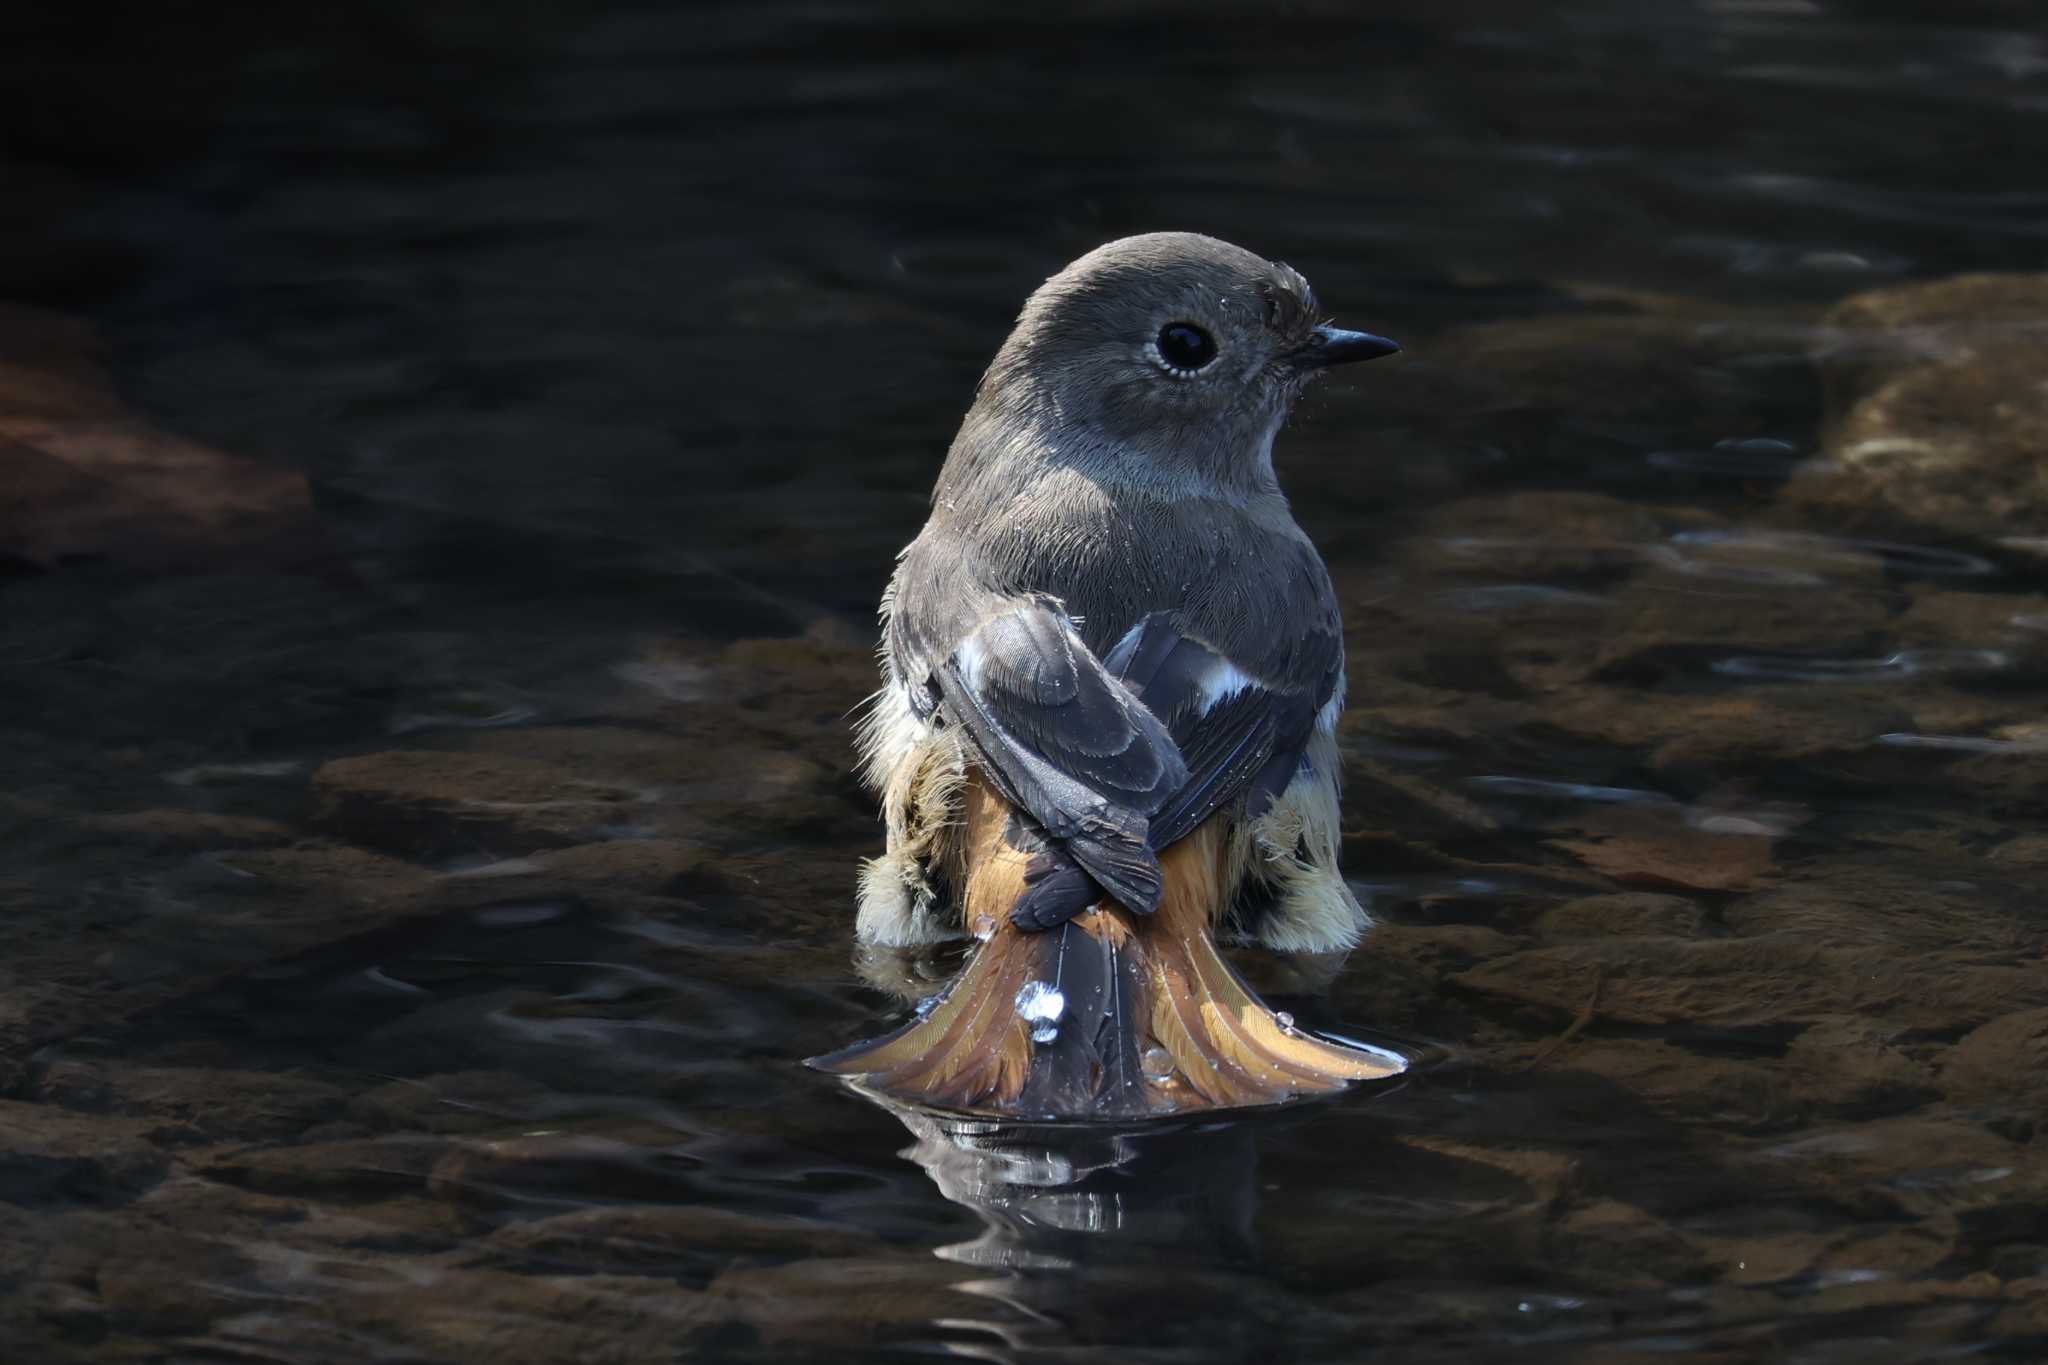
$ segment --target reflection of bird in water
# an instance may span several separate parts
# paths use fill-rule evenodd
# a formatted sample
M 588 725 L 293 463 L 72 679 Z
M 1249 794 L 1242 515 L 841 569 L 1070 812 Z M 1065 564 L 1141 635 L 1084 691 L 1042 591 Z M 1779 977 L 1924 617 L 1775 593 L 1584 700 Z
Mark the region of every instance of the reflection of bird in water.
M 961 1307 L 934 1321 L 948 1354 L 1012 1362 L 1093 1358 L 1085 1343 L 1144 1336 L 1143 1322 L 1155 1315 L 1215 1311 L 1214 1278 L 1200 1272 L 1254 1262 L 1258 1122 L 1114 1125 L 1023 1124 L 936 1113 L 877 1098 L 917 1139 L 902 1155 L 922 1166 L 945 1197 L 976 1212 L 985 1228 L 975 1239 L 938 1248 L 937 1257 L 987 1272 L 953 1287 L 985 1308 Z M 1134 1307 L 1134 1277 L 1146 1287 Z M 1191 1302 L 1174 1302 L 1184 1289 Z
M 904 1155 L 923 1167 L 946 1198 L 975 1210 L 989 1226 L 978 1240 L 940 1249 L 940 1257 L 968 1264 L 1010 1268 L 1071 1268 L 1114 1243 L 1115 1254 L 1127 1255 L 1132 1246 L 1195 1248 L 1220 1257 L 1250 1254 L 1256 1158 L 1249 1126 L 1209 1125 L 1199 1135 L 1177 1128 L 1023 1125 L 888 1106 L 918 1140 Z
M 1131 1117 L 1278 1102 L 1400 1072 L 1399 1057 L 1316 1040 L 1258 1002 L 1215 951 L 1221 931 L 1286 951 L 1339 951 L 1357 943 L 1366 919 L 1339 874 L 1335 723 L 1343 692 L 1342 625 L 1325 567 L 1292 517 L 1272 470 L 1271 443 L 1305 383 L 1331 365 L 1393 352 L 1390 341 L 1324 325 L 1298 273 L 1208 237 L 1158 233 L 1111 243 L 1072 265 L 1035 293 L 984 379 L 938 482 L 930 522 L 904 553 L 885 600 L 885 681 L 864 734 L 869 776 L 882 793 L 889 848 L 864 873 L 858 932 L 867 943 L 906 945 L 968 930 L 984 944 L 937 1006 L 895 1035 L 819 1061 L 900 1098 L 1031 1117 Z

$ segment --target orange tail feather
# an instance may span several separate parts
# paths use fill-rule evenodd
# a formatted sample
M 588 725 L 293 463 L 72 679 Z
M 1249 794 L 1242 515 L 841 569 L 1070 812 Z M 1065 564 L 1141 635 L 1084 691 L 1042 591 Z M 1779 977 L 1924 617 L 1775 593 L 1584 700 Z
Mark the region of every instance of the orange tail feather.
M 986 941 L 929 1013 L 892 1034 L 814 1060 L 813 1064 L 897 1101 L 1031 1118 L 1130 1118 L 1272 1104 L 1400 1074 L 1406 1065 L 1396 1054 L 1332 1044 L 1303 1033 L 1265 1007 L 1218 954 L 1211 929 L 1224 892 L 1224 829 L 1216 818 L 1160 855 L 1165 893 L 1158 913 L 1140 918 L 1105 900 L 1054 931 L 1026 934 L 1011 925 L 1007 912 L 1022 891 L 1026 857 L 1002 837 L 1010 812 L 981 781 L 971 778 L 966 793 L 968 868 L 965 920 Z

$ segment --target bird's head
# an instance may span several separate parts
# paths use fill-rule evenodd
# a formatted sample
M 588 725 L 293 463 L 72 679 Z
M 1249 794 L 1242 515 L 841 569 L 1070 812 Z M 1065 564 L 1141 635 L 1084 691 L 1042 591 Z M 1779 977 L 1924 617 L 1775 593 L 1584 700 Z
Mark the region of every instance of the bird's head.
M 1305 384 L 1332 366 L 1394 353 L 1400 346 L 1375 334 L 1338 329 L 1323 320 L 1309 283 L 1294 270 L 1217 239 L 1193 233 L 1154 233 L 1111 241 L 1073 262 L 1034 292 L 981 384 L 979 404 L 1027 421 L 1051 458 L 1081 465 L 1104 463 L 1153 482 L 1221 480 L 1271 483 L 1271 442 Z

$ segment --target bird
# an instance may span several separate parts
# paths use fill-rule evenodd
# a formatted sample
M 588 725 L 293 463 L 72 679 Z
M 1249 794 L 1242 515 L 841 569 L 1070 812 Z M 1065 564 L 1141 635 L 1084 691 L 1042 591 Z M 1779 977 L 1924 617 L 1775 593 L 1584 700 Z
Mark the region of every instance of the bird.
M 953 1110 L 1037 1118 L 1135 1118 L 1272 1104 L 1400 1073 L 1399 1053 L 1316 1037 L 1262 1003 L 1217 951 L 1225 937 L 1293 953 L 1350 950 L 1370 923 L 1338 869 L 1340 762 L 1335 729 L 1346 691 L 1340 608 L 1325 564 L 1293 516 L 1274 469 L 1273 444 L 1305 386 L 1334 367 L 1398 352 L 1395 341 L 1330 324 L 1301 273 L 1209 235 L 1162 231 L 1113 240 L 1081 256 L 1033 292 L 981 381 L 935 484 L 928 521 L 900 555 L 881 603 L 881 685 L 857 734 L 866 782 L 879 794 L 887 845 L 861 868 L 856 934 L 864 944 L 906 948 L 968 933 L 981 942 L 955 981 L 897 1032 L 813 1060 L 881 1097 Z

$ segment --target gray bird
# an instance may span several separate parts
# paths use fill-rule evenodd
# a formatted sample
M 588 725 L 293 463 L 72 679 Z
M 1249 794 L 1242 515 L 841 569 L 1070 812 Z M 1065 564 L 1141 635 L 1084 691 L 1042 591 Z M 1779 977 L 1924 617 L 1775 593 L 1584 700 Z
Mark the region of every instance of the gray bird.
M 1273 441 L 1305 385 L 1333 365 L 1397 352 L 1391 340 L 1326 325 L 1298 272 L 1206 235 L 1163 232 L 1112 241 L 1078 260 L 1036 290 L 983 379 L 939 477 L 928 524 L 904 551 L 882 604 L 884 682 L 860 735 L 867 778 L 881 795 L 888 849 L 863 869 L 857 931 L 867 943 L 912 946 L 968 930 L 987 942 L 940 1005 L 895 1036 L 822 1061 L 894 1095 L 1007 1112 L 1113 1115 L 1265 1101 L 1399 1068 L 1390 1058 L 1309 1041 L 1265 1011 L 1213 952 L 1219 931 L 1292 952 L 1352 948 L 1368 922 L 1337 870 L 1339 764 L 1333 728 L 1345 694 L 1340 615 L 1325 565 L 1292 516 L 1273 469 Z M 1210 1015 L 1245 1018 L 1223 1037 Z

